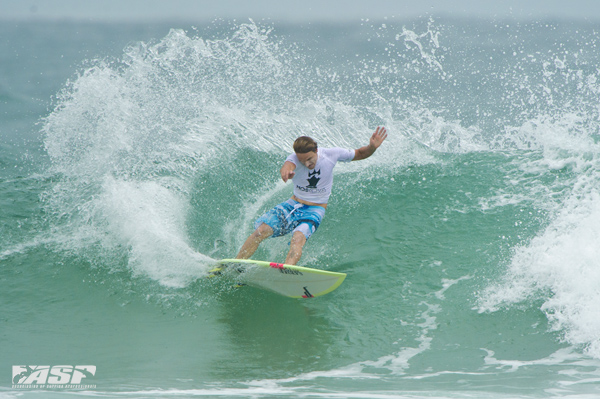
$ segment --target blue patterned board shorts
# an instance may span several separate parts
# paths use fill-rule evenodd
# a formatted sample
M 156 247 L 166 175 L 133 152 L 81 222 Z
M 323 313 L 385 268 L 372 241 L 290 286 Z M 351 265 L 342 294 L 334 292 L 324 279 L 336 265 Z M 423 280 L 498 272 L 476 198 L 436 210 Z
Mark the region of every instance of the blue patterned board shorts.
M 291 199 L 278 205 L 266 213 L 256 220 L 254 226 L 256 230 L 263 222 L 274 230 L 272 237 L 277 237 L 285 235 L 291 232 L 299 231 L 303 233 L 307 239 L 314 233 L 319 226 L 325 214 L 325 208 L 318 206 L 311 206 L 300 203 Z

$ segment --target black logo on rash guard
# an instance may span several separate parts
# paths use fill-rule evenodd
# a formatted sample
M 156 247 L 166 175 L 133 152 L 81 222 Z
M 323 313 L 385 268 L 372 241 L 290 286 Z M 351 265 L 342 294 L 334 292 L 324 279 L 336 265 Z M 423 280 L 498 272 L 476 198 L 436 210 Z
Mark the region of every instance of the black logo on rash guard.
M 309 178 L 307 180 L 309 184 L 306 188 L 310 189 L 311 188 L 317 188 L 317 185 L 320 179 L 321 178 L 316 176 L 319 175 L 320 177 L 320 170 L 315 170 L 313 173 L 309 172 L 308 175 Z

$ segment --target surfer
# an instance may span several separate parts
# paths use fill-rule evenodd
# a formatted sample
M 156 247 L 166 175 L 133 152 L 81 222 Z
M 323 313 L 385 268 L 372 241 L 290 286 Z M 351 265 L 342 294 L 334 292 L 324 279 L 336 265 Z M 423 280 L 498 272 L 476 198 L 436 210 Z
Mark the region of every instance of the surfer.
M 319 226 L 324 216 L 328 200 L 332 190 L 333 176 L 333 169 L 338 161 L 345 162 L 362 160 L 371 156 L 383 142 L 387 136 L 385 127 L 378 127 L 372 135 L 368 145 L 354 150 L 339 148 L 318 148 L 317 143 L 311 138 L 307 136 L 302 136 L 296 139 L 293 146 L 294 153 L 289 155 L 280 170 L 281 178 L 285 182 L 291 179 L 294 185 L 292 197 L 264 214 L 254 224 L 255 230 L 246 240 L 236 257 L 238 259 L 247 259 L 251 257 L 264 239 L 271 237 L 279 237 L 292 232 L 290 247 L 285 263 L 293 266 L 301 259 L 303 246 Z

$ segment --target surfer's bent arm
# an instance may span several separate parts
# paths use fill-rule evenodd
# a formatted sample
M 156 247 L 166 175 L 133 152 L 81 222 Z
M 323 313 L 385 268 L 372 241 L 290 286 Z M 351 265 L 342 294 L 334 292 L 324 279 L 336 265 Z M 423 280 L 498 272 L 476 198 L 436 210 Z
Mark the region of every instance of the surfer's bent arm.
M 294 177 L 295 173 L 296 165 L 290 161 L 286 161 L 282 167 L 280 171 L 282 180 L 285 182 Z
M 371 137 L 368 145 L 355 150 L 355 155 L 352 161 L 362 160 L 367 158 L 371 156 L 377 149 L 387 137 L 387 135 L 385 127 L 377 127 L 376 131 L 375 131 Z

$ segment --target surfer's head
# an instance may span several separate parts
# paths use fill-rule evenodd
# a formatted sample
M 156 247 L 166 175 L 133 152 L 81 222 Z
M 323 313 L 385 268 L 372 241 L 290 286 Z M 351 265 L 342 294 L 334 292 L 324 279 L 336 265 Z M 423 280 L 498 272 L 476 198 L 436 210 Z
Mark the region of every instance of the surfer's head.
M 307 136 L 301 136 L 295 140 L 293 147 L 296 154 L 299 160 L 303 164 L 309 169 L 314 169 L 316 165 L 318 158 L 317 151 L 318 153 L 318 147 L 316 142 L 311 138 Z
M 301 136 L 295 140 L 293 147 L 296 154 L 304 154 L 310 152 L 317 152 L 318 147 L 316 142 L 311 137 L 305 136 Z

